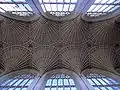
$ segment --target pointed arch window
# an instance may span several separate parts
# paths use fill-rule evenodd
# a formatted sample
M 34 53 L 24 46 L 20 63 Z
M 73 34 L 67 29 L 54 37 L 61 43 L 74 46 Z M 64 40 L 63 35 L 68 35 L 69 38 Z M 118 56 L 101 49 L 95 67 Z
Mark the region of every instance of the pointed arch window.
M 51 76 L 47 81 L 45 86 L 45 90 L 77 90 L 74 80 L 68 75 L 62 74 L 58 74 Z
M 94 17 L 108 14 L 109 13 L 113 12 L 118 9 L 120 9 L 120 0 L 95 0 L 95 1 L 92 6 L 88 9 L 87 14 L 89 16 Z
M 4 13 L 6 12 L 9 13 L 7 12 L 20 16 L 29 16 L 33 15 L 33 11 L 29 4 L 25 1 L 27 0 L 0 0 L 0 12 Z
M 99 74 L 93 73 L 91 73 L 86 76 L 86 77 L 90 84 L 93 86 L 95 90 L 120 90 L 120 83 L 109 77 Z
M 35 76 L 32 74 L 21 74 L 23 75 L 18 75 L 8 79 L 5 81 L 1 83 L 0 84 L 0 90 L 27 90 L 28 87 L 32 82 Z
M 48 13 L 54 16 L 58 16 L 56 17 L 60 16 L 64 16 L 69 15 L 73 12 L 74 12 L 74 10 L 78 1 L 79 0 L 39 0 L 40 3 L 43 11 L 44 13 Z

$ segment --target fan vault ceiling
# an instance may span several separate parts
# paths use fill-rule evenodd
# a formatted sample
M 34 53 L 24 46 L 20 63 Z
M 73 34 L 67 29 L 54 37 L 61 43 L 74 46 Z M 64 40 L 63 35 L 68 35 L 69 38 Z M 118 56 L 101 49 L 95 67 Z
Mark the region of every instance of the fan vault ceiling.
M 119 61 L 120 55 L 120 24 L 115 22 L 115 18 L 110 18 L 112 19 L 102 21 L 94 22 L 88 22 L 83 20 L 79 17 L 76 18 L 72 20 L 60 22 L 50 20 L 46 19 L 41 16 L 39 19 L 33 22 L 29 22 L 19 21 L 7 18 L 4 18 L 4 21 L 1 21 L 0 28 L 0 66 L 1 72 L 3 72 L 7 73 L 12 71 L 21 69 L 26 68 L 33 68 L 37 70 L 42 74 L 48 71 L 58 68 L 64 68 L 75 71 L 78 74 L 85 69 L 90 68 L 97 68 L 110 71 L 115 73 L 115 69 L 120 68 L 120 59 Z

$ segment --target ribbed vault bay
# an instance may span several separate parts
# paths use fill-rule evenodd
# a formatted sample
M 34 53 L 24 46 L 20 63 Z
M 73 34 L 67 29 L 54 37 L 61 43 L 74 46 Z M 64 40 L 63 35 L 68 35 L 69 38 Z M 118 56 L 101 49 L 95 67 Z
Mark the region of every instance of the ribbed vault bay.
M 42 17 L 39 17 L 38 21 L 30 22 L 19 21 L 15 20 L 6 18 L 5 17 L 3 22 L 1 22 L 0 31 L 0 66 L 1 72 L 7 73 L 12 71 L 21 69 L 26 68 L 33 68 L 37 70 L 42 74 L 48 71 L 58 68 L 65 68 L 77 72 L 75 73 L 79 73 L 83 70 L 89 68 L 97 68 L 107 70 L 113 72 L 115 72 L 115 68 L 116 69 L 120 68 L 120 60 L 119 62 L 120 55 L 119 50 L 120 52 L 120 45 L 119 41 L 120 37 L 120 24 L 115 22 L 115 18 L 112 18 L 108 20 L 96 22 L 88 22 L 83 20 L 79 17 L 76 18 L 72 20 L 61 22 L 54 21 L 48 20 Z

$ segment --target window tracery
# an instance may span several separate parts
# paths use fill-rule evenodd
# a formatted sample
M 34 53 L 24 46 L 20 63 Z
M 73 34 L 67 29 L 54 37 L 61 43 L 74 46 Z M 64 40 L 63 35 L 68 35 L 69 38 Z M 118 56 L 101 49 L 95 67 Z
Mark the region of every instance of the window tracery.
M 76 88 L 74 80 L 68 75 L 62 74 L 58 74 L 51 76 L 47 81 L 46 85 L 45 86 L 45 90 L 77 90 L 77 88 Z

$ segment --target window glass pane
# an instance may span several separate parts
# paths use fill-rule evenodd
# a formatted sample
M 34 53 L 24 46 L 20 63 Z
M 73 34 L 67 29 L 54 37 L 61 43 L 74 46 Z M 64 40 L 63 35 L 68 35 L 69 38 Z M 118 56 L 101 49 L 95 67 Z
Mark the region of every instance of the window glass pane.
M 8 84 L 10 86 L 14 84 L 18 79 L 16 79 L 12 81 Z
M 31 7 L 27 4 L 24 4 L 24 5 L 29 11 L 33 11 Z
M 20 85 L 20 86 L 24 86 L 26 84 L 29 79 L 25 79 Z
M 72 80 L 74 79 L 69 79 L 70 86 L 71 85 L 75 85 L 74 81 Z
M 50 2 L 54 3 L 58 2 L 55 0 L 50 0 Z
M 104 85 L 108 85 L 101 79 L 97 79 L 98 81 Z
M 34 78 L 35 76 L 31 74 L 31 75 L 30 74 L 29 75 L 25 74 L 25 75 L 17 75 L 17 76 L 12 77 L 11 79 L 5 81 L 3 84 L 0 84 L 0 86 L 2 89 L 0 89 L 0 90 L 27 90 L 28 85 L 30 85 L 30 83 L 33 81 L 33 79 L 30 79 L 30 78 Z M 30 81 L 28 82 L 28 81 Z M 28 79 L 29 78 L 29 79 Z M 26 85 L 26 86 L 25 85 Z M 23 87 L 24 86 L 24 87 Z
M 118 6 L 120 6 L 120 5 L 115 5 L 114 4 L 119 1 L 120 3 L 120 0 L 95 0 L 95 1 L 92 6 L 88 9 L 87 14 L 90 16 L 95 16 L 106 15 L 108 13 L 116 10 Z M 114 8 L 114 9 L 113 10 L 113 8 Z
M 108 90 L 104 87 L 100 87 L 101 90 Z
M 63 2 L 63 0 L 58 0 L 58 2 Z
M 76 87 L 71 87 L 71 90 L 77 90 Z
M 86 77 L 87 79 L 94 88 L 95 90 L 120 90 L 119 86 L 120 87 L 120 83 L 119 83 L 113 79 L 103 75 L 100 74 L 88 74 Z M 96 83 L 94 84 L 94 83 Z M 96 84 L 96 85 L 95 85 Z
M 69 87 L 65 87 L 64 90 L 70 90 L 70 88 Z
M 91 79 L 87 79 L 91 85 L 95 85 L 95 84 Z
M 50 88 L 45 88 L 45 90 L 50 90 Z
M 22 90 L 27 90 L 27 88 L 22 88 Z
M 51 7 L 50 4 L 45 4 L 45 7 L 47 11 L 51 11 Z
M 108 87 L 107 86 L 108 90 L 115 90 L 111 88 L 112 87 Z
M 69 79 L 64 79 L 64 85 L 69 85 L 68 80 Z
M 70 0 L 63 0 L 67 3 L 70 3 Z
M 55 4 L 51 4 L 52 10 L 53 11 L 57 11 L 57 5 Z
M 57 88 L 51 88 L 51 90 L 57 90 Z
M 43 2 L 49 2 L 49 0 L 43 0 Z
M 78 1 L 76 0 L 71 0 L 72 3 L 76 3 Z
M 69 10 L 69 11 L 73 11 L 75 7 L 75 4 L 71 4 Z
M 95 90 L 101 90 L 97 87 L 94 87 Z
M 44 12 L 46 12 L 46 10 L 43 4 L 41 6 Z
M 60 16 L 64 16 L 72 13 L 69 13 L 73 11 L 74 11 L 75 7 L 75 5 L 76 5 L 78 0 L 43 0 L 43 3 L 42 0 L 39 0 L 39 1 L 41 4 L 41 6 L 44 12 L 49 11 L 46 13 L 52 14 L 50 15 Z
M 108 3 L 112 3 L 116 0 L 108 0 L 107 4 Z
M 102 1 L 100 0 L 95 0 L 95 3 L 100 3 Z
M 62 11 L 63 9 L 63 4 L 58 4 L 58 11 Z
M 3 86 L 4 86 L 9 83 L 12 79 L 10 79 L 8 80 L 2 84 L 0 85 Z
M 63 88 L 58 88 L 58 90 L 63 90 Z
M 16 88 L 15 90 L 21 90 L 21 88 Z M 14 90 L 14 89 L 13 89 Z
M 111 85 L 112 83 L 106 78 L 102 78 L 107 84 Z
M 10 0 L 0 0 L 0 2 L 13 2 Z
M 64 7 L 63 11 L 68 11 L 69 5 L 70 4 L 65 4 Z
M 46 89 L 50 90 L 77 90 L 74 82 L 73 79 L 70 78 L 70 76 L 63 74 L 58 74 L 51 76 L 47 81 L 46 85 L 45 86 L 45 90 L 48 90 Z M 52 89 L 50 89 L 50 88 L 51 88 Z
M 33 79 L 29 80 L 26 85 L 27 86 L 28 86 L 32 83 Z
M 119 83 L 114 80 L 110 78 L 106 78 L 110 81 L 112 82 L 110 83 L 119 84 Z
M 63 79 L 58 79 L 58 86 L 64 85 L 63 84 Z
M 92 79 L 97 85 L 101 85 L 96 79 Z
M 24 0 L 14 0 L 12 1 L 19 2 L 27 2 Z
M 98 5 L 94 8 L 95 9 L 91 11 L 94 12 L 99 11 L 99 10 L 102 6 L 103 5 Z
M 21 79 L 17 81 L 13 86 L 17 86 L 24 80 L 22 79 Z
M 52 86 L 57 86 L 57 79 L 53 79 Z
M 9 90 L 14 90 L 14 88 L 9 88 Z M 7 90 L 6 88 L 5 90 Z M 3 88 L 3 90 L 4 90 L 4 89 Z

